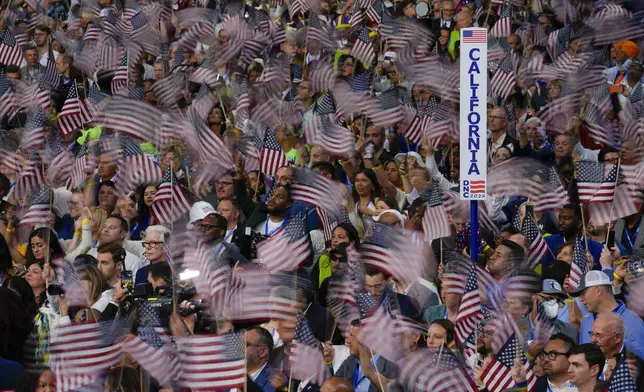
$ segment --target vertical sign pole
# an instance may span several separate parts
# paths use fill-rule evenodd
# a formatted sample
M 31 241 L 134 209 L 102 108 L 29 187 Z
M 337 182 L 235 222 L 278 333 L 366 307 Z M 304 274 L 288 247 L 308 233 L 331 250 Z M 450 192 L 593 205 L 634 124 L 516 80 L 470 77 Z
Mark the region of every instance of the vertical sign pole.
M 483 28 L 468 28 L 461 29 L 460 54 L 460 188 L 460 199 L 470 201 L 471 210 L 470 223 L 471 227 L 470 250 L 471 257 L 473 262 L 478 262 L 478 200 L 486 200 L 487 176 L 487 86 L 488 82 L 487 59 L 487 30 Z

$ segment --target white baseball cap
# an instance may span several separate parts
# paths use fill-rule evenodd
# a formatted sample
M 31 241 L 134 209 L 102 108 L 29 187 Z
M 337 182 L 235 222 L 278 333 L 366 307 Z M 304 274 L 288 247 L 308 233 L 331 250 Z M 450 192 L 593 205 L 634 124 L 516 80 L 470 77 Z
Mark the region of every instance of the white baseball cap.
M 604 272 L 600 271 L 593 270 L 586 273 L 580 280 L 579 287 L 575 290 L 570 291 L 570 294 L 574 296 L 579 296 L 583 290 L 590 287 L 601 286 L 611 286 L 611 282 L 608 276 Z
M 214 214 L 217 212 L 214 208 L 210 203 L 202 201 L 197 201 L 199 202 L 194 203 L 190 211 L 189 218 L 190 216 L 190 223 L 193 224 L 197 221 L 204 219 L 207 215 Z

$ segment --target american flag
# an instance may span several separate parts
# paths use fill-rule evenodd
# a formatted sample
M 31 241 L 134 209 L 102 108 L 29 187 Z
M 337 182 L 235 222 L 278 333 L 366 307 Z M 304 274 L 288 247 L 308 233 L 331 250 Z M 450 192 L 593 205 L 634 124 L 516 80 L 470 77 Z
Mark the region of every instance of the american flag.
M 355 92 L 362 92 L 370 90 L 373 78 L 373 74 L 368 71 L 358 73 L 351 77 L 345 78 L 351 90 Z
M 89 143 L 86 143 L 82 145 L 78 152 L 73 165 L 70 182 L 71 188 L 80 187 L 85 181 L 88 175 L 95 171 L 97 163 L 96 156 L 89 151 Z
M 617 178 L 617 166 L 613 165 L 593 162 L 579 162 L 576 166 L 575 175 L 577 182 L 579 198 L 580 202 L 584 203 L 607 202 L 612 202 L 614 198 Z
M 316 13 L 311 13 L 308 23 L 306 39 L 309 41 L 315 41 L 319 43 L 324 46 L 329 46 L 330 40 L 327 32 L 324 25 L 319 18 Z
M 119 345 L 105 344 L 103 339 L 105 332 L 100 324 L 94 323 L 93 324 L 67 325 L 59 325 L 51 338 L 50 360 L 54 365 L 52 370 L 56 376 L 56 383 L 57 391 L 62 392 L 73 390 L 83 389 L 99 380 L 102 374 L 106 373 L 110 368 L 118 363 L 122 356 L 122 352 Z
M 115 73 L 112 79 L 111 84 L 111 91 L 112 95 L 122 95 L 128 82 L 129 74 L 128 55 L 127 57 L 127 53 L 121 60 L 120 64 Z
M 21 66 L 23 61 L 23 53 L 22 49 L 18 43 L 12 31 L 7 28 L 0 34 L 0 63 L 7 65 L 14 65 Z
M 356 0 L 353 11 L 350 18 L 349 22 L 350 26 L 350 34 L 359 31 L 364 22 L 365 16 L 363 12 L 361 2 L 360 0 Z
M 158 222 L 165 223 L 173 223 L 190 210 L 191 205 L 187 195 L 180 184 L 179 185 L 170 170 L 168 169 L 159 188 L 151 206 L 152 215 Z
M 90 86 L 87 93 L 87 98 L 82 102 L 81 107 L 81 113 L 83 118 L 83 122 L 86 123 L 92 121 L 97 113 L 101 110 L 101 105 L 105 98 L 107 98 L 107 95 L 101 92 L 99 88 L 97 83 L 90 82 Z
M 25 124 L 23 137 L 21 143 L 21 149 L 25 151 L 34 148 L 36 149 L 41 148 L 45 141 L 44 124 L 44 114 L 42 109 L 38 109 L 36 112 L 29 115 Z
M 58 119 L 59 131 L 64 135 L 71 133 L 76 129 L 82 127 L 85 121 L 82 114 L 81 107 L 85 105 L 82 104 L 77 92 L 76 83 L 72 88 L 70 88 L 62 109 Z
M 47 183 L 55 187 L 66 182 L 71 175 L 73 168 L 74 160 L 74 156 L 71 151 L 65 150 L 58 153 L 52 160 L 46 174 Z
M 44 72 L 41 77 L 41 82 L 45 83 L 50 89 L 56 89 L 58 86 L 60 81 L 58 71 L 52 49 L 50 47 L 47 58 L 47 63 Z
M 606 225 L 614 221 L 637 213 L 640 200 L 638 190 L 633 185 L 636 183 L 622 183 L 620 182 L 615 190 L 615 195 L 612 203 L 589 203 L 589 211 L 596 225 Z M 625 168 L 622 164 L 621 169 Z
M 377 25 L 381 25 L 381 15 L 385 12 L 385 8 L 381 0 L 377 0 L 370 2 L 373 3 L 369 6 L 366 6 L 366 16 L 369 21 Z
M 618 362 L 610 377 L 609 382 L 608 392 L 629 392 L 636 391 L 637 388 L 623 355 L 622 355 Z
M 139 185 L 159 183 L 163 180 L 163 173 L 159 165 L 151 158 L 143 153 L 137 143 L 132 140 L 128 135 L 120 135 L 121 146 L 119 180 L 116 184 L 120 194 L 125 194 L 136 189 Z
M 103 127 L 117 129 L 135 138 L 151 142 L 155 144 L 159 142 L 159 125 L 164 117 L 163 111 L 145 102 L 117 96 L 108 101 L 104 108 L 103 113 L 97 115 L 96 121 L 103 121 Z
M 321 92 L 331 88 L 335 80 L 335 74 L 332 63 L 326 59 L 320 59 L 320 60 L 313 62 L 309 68 L 309 87 L 312 92 Z
M 474 30 L 463 30 L 461 35 L 461 39 L 462 43 L 483 44 L 487 44 L 487 34 L 486 30 L 482 29 L 478 29 Z
M 465 292 L 461 300 L 456 318 L 455 327 L 456 339 L 459 344 L 463 344 L 477 327 L 478 323 L 483 320 L 484 317 L 481 311 L 481 302 L 479 292 L 477 277 L 477 270 L 476 265 L 472 263 L 465 288 Z
M 0 73 L 0 122 L 16 108 L 15 101 L 15 96 L 8 82 L 4 73 Z
M 182 371 L 180 381 L 181 386 L 195 390 L 227 390 L 233 388 L 243 388 L 246 382 L 245 338 L 241 332 L 222 335 L 194 335 L 187 337 L 176 338 L 178 352 Z
M 275 138 L 275 134 L 273 130 L 269 129 L 266 132 L 263 146 L 260 151 L 260 171 L 266 175 L 273 176 L 279 168 L 288 164 L 288 161 L 282 148 Z
M 216 162 L 223 167 L 230 168 L 234 166 L 232 154 L 229 148 L 224 144 L 223 140 L 210 129 L 202 118 L 199 117 L 198 113 L 194 110 L 189 110 L 188 117 L 191 124 L 195 131 L 199 145 L 199 154 L 201 162 Z
M 15 198 L 20 199 L 28 196 L 45 182 L 41 163 L 28 160 L 22 167 L 19 173 L 20 175 L 17 180 L 13 190 Z
M 50 92 L 46 84 L 42 81 L 28 85 L 24 82 L 14 79 L 13 84 L 16 90 L 18 99 L 17 103 L 20 108 L 25 108 L 30 113 L 39 109 L 46 111 L 50 108 L 51 105 Z
M 515 58 L 512 54 L 508 54 L 501 62 L 491 78 L 490 82 L 492 93 L 497 95 L 503 99 L 505 99 L 513 93 L 516 85 L 516 80 L 514 62 Z
M 561 208 L 570 202 L 566 191 L 563 187 L 554 167 L 549 169 L 549 183 L 551 187 L 547 188 L 535 198 L 534 202 L 535 204 L 535 211 L 542 211 Z
M 435 97 L 433 95 L 427 104 L 421 103 L 417 109 L 416 114 L 410 123 L 405 133 L 408 140 L 418 145 L 427 131 L 430 123 L 432 114 L 435 110 L 437 105 Z
M 289 360 L 293 379 L 304 380 L 310 379 L 311 383 L 318 385 L 322 385 L 326 379 L 330 376 L 328 368 L 325 366 L 320 344 L 315 338 L 304 315 L 300 313 L 298 313 L 295 334 L 292 345 Z
M 392 313 L 391 309 L 387 309 L 386 303 L 384 300 L 369 316 L 361 321 L 360 342 L 388 360 L 393 362 L 397 362 L 405 356 L 401 349 L 403 345 L 402 338 L 405 329 L 401 322 L 401 318 L 399 314 Z M 385 296 L 392 295 L 388 292 Z
M 524 363 L 527 363 L 524 353 L 514 332 L 498 352 L 496 356 L 483 371 L 483 379 L 489 392 L 502 392 L 509 388 L 513 387 L 515 383 L 512 377 L 512 369 L 514 366 L 514 361 L 518 354 L 520 353 Z M 528 384 L 536 382 L 535 378 L 530 369 L 528 373 Z M 529 386 L 528 390 L 532 390 Z
M 446 211 L 443 205 L 443 193 L 438 186 L 433 186 L 430 190 L 427 204 L 422 221 L 422 225 L 425 236 L 425 241 L 430 241 L 439 238 L 447 237 L 451 235 L 451 227 L 449 223 Z
M 392 276 L 399 281 L 409 283 L 415 281 L 417 277 L 421 275 L 426 261 L 424 251 L 421 245 L 415 243 L 411 235 L 406 235 L 397 228 L 391 226 L 380 224 L 376 224 L 373 230 L 373 234 L 369 242 L 360 247 L 360 251 L 365 266 L 373 267 L 386 273 Z
M 339 213 L 342 208 L 343 201 L 339 184 L 311 170 L 304 168 L 293 168 L 293 183 L 291 187 L 291 195 L 294 201 L 300 201 L 330 211 Z
M 548 247 L 537 226 L 532 216 L 528 215 L 527 214 L 521 225 L 521 231 L 530 244 L 528 259 L 529 268 L 533 269 L 542 261 L 548 251 Z
M 478 390 L 474 381 L 470 375 L 467 369 L 452 352 L 452 351 L 446 348 L 440 351 L 425 349 L 412 352 L 402 363 L 401 369 L 400 382 L 404 387 L 404 390 L 410 392 L 424 392 L 428 391 L 437 392 L 451 392 L 455 391 L 464 392 L 477 392 Z
M 334 111 L 334 114 L 314 114 L 305 128 L 306 141 L 314 145 L 322 146 L 328 151 L 334 154 L 344 156 L 354 150 L 354 137 L 349 129 L 337 123 L 337 117 Z
M 310 241 L 306 225 L 306 215 L 302 213 L 288 220 L 283 227 L 279 230 L 271 237 L 257 244 L 257 257 L 265 268 L 272 271 L 295 271 L 311 257 L 311 250 Z
M 226 308 L 223 315 L 230 320 L 249 322 L 265 321 L 271 319 L 295 319 L 298 307 L 296 299 L 287 297 L 271 291 L 277 284 L 276 279 L 281 274 L 262 268 L 245 268 L 240 271 L 236 271 L 232 277 L 227 279 L 227 289 L 225 302 Z M 268 297 L 267 302 L 267 293 L 272 293 Z
M 500 38 L 504 37 L 508 37 L 512 33 L 511 29 L 512 25 L 512 19 L 509 17 L 504 17 L 499 19 L 490 30 L 489 33 L 490 36 Z
M 28 225 L 35 226 L 42 225 L 47 223 L 47 217 L 51 207 L 50 200 L 50 196 L 51 188 L 47 186 L 43 185 L 38 192 L 34 195 L 29 208 L 24 216 L 20 221 L 20 225 Z
M 378 97 L 363 100 L 359 103 L 362 107 L 369 118 L 378 126 L 385 127 L 390 126 L 400 121 L 404 120 L 404 112 L 399 102 L 399 90 L 395 87 L 383 92 Z
M 136 336 L 131 336 L 122 343 L 123 351 L 131 356 L 138 363 L 156 380 L 162 385 L 169 383 L 177 376 L 178 371 L 177 362 L 173 357 L 169 349 L 155 347 Z
M 366 64 L 371 64 L 375 58 L 375 53 L 374 49 L 373 44 L 369 36 L 369 31 L 367 27 L 363 25 L 361 30 L 351 52 L 352 56 Z
M 567 51 L 568 49 L 568 42 L 573 32 L 571 26 L 565 26 L 549 34 L 546 44 L 546 48 L 549 55 L 552 61 L 556 60 L 558 56 Z
M 573 255 L 570 272 L 569 280 L 569 284 L 573 290 L 574 289 L 578 288 L 581 279 L 588 271 L 588 265 L 586 255 L 586 251 L 583 238 L 579 235 L 578 235 L 575 240 L 573 251 Z

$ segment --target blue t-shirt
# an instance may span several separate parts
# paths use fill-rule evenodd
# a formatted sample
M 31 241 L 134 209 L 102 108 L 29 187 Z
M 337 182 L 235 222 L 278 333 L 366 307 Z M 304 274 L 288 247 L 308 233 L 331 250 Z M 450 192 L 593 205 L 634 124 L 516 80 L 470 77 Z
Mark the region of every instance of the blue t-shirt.
M 552 252 L 548 252 L 547 251 L 542 263 L 544 269 L 553 261 L 558 249 L 565 243 L 565 237 L 559 234 L 556 234 L 545 237 L 545 241 Z M 600 257 L 603 247 L 603 245 L 589 238 L 587 239 L 588 245 L 588 249 L 592 256 L 594 260 L 596 268 L 600 266 L 599 261 Z

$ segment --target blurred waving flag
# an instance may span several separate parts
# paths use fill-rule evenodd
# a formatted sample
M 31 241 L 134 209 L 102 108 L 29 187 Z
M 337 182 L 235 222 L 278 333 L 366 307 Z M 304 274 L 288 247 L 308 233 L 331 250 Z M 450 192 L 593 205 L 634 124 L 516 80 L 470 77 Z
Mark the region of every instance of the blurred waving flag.
M 178 352 L 182 371 L 180 381 L 183 387 L 195 390 L 226 390 L 234 388 L 243 388 L 246 382 L 245 340 L 242 332 L 222 335 L 194 335 L 176 339 Z
M 430 193 L 423 217 L 422 222 L 423 231 L 425 235 L 425 241 L 430 241 L 434 239 L 446 237 L 451 235 L 451 228 L 445 208 L 443 205 L 443 193 L 439 186 L 434 186 L 430 189 Z
M 191 205 L 186 193 L 168 168 L 151 206 L 151 212 L 157 221 L 163 223 L 173 223 L 190 210 Z
M 586 252 L 583 239 L 579 234 L 575 240 L 573 251 L 573 255 L 570 272 L 569 280 L 569 284 L 573 290 L 574 289 L 578 288 L 581 278 L 585 275 L 588 270 L 588 265 L 586 256 Z
M 375 51 L 370 37 L 369 36 L 369 29 L 363 25 L 361 29 L 357 39 L 351 51 L 351 55 L 362 62 L 367 64 L 371 64 L 375 58 Z
M 483 320 L 484 316 L 481 310 L 481 303 L 478 286 L 476 265 L 472 263 L 465 287 L 465 291 L 459 306 L 455 324 L 455 330 L 457 342 L 462 345 L 469 337 L 477 327 L 479 322 Z
M 339 184 L 311 170 L 304 168 L 293 168 L 293 183 L 291 187 L 292 195 L 293 200 L 302 202 L 317 207 L 334 212 L 339 212 L 343 207 L 343 200 Z
M 0 122 L 16 108 L 15 101 L 15 95 L 12 90 L 8 82 L 4 73 L 0 73 Z
M 533 389 L 536 382 L 536 378 L 532 372 L 520 342 L 514 332 L 498 352 L 496 356 L 483 371 L 483 380 L 487 388 L 491 392 L 502 392 L 509 388 L 514 387 L 515 383 L 512 377 L 512 369 L 514 366 L 515 357 L 519 356 L 524 364 L 524 368 L 526 371 L 529 392 Z
M 302 213 L 292 217 L 271 237 L 257 244 L 257 257 L 261 260 L 261 264 L 271 271 L 295 271 L 311 257 L 311 249 L 309 236 L 306 227 L 306 214 Z
M 538 265 L 545 256 L 548 251 L 548 247 L 537 226 L 534 221 L 533 217 L 527 214 L 521 225 L 521 232 L 526 238 L 530 245 L 528 257 L 528 263 L 530 268 L 533 269 Z
M 401 368 L 400 383 L 405 387 L 405 391 L 412 392 L 424 392 L 428 391 L 437 392 L 476 392 L 478 389 L 468 370 L 449 349 L 445 349 L 438 351 L 426 349 L 412 352 L 402 364 Z
M 46 224 L 48 215 L 50 211 L 50 197 L 51 187 L 44 185 L 42 185 L 39 191 L 34 196 L 26 213 L 20 222 L 20 225 L 26 225 L 37 226 Z
M 328 368 L 325 366 L 320 344 L 315 338 L 311 330 L 305 317 L 300 313 L 297 317 L 297 321 L 295 333 L 291 349 L 291 354 L 289 358 L 291 368 L 292 378 L 299 380 L 305 380 L 310 379 L 313 384 L 320 385 L 330 376 Z
M 37 149 L 41 148 L 45 141 L 44 122 L 44 114 L 42 109 L 38 109 L 35 113 L 28 115 L 24 130 L 23 137 L 21 143 L 21 149 L 25 151 L 32 149 Z
M 61 111 L 58 120 L 59 130 L 64 136 L 72 132 L 76 129 L 82 127 L 85 122 L 82 115 L 81 107 L 84 103 L 82 105 L 77 90 L 75 83 L 72 89 L 70 87 L 68 94 Z
M 609 380 L 608 392 L 627 392 L 636 391 L 637 389 L 629 368 L 622 354 L 622 358 L 620 358 Z

